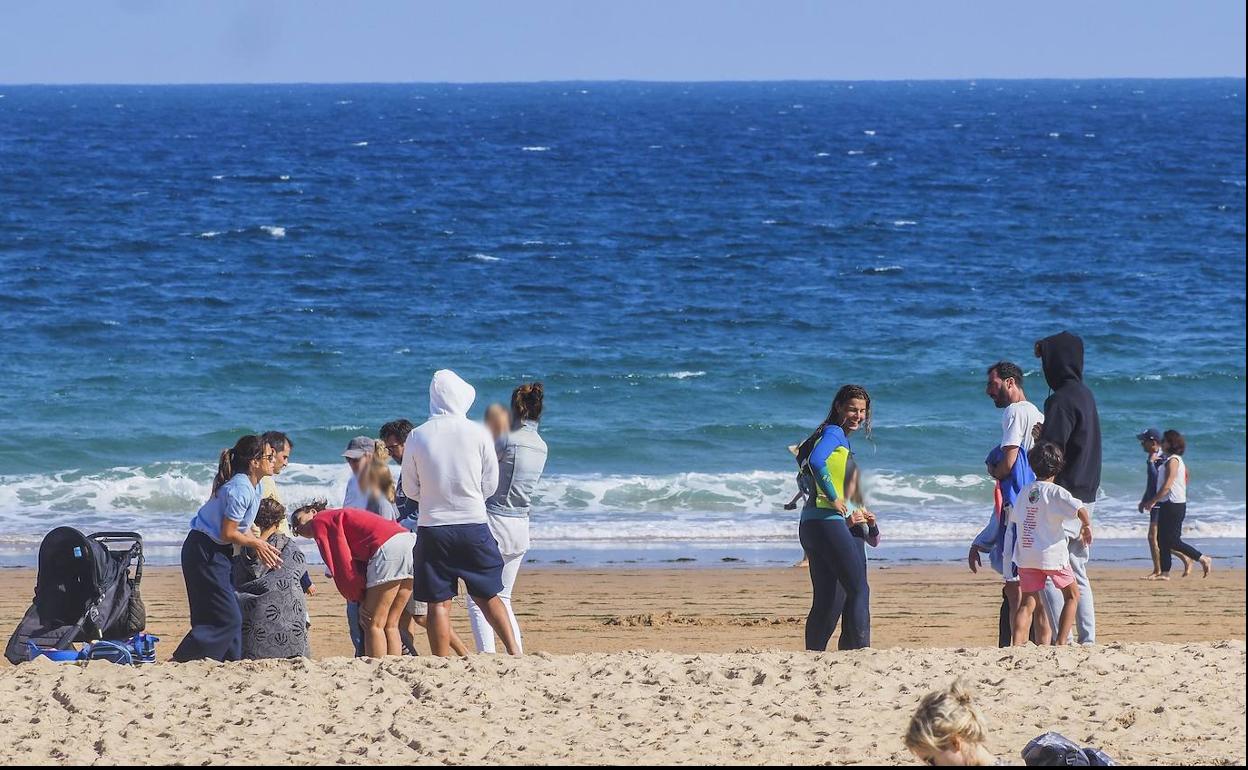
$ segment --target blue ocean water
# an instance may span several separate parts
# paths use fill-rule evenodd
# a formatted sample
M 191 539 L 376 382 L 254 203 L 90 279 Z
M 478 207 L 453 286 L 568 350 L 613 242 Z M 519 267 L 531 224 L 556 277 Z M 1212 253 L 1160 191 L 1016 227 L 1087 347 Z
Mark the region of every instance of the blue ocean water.
M 855 444 L 888 542 L 912 543 L 915 553 L 955 553 L 986 519 L 992 495 L 981 461 L 999 436 L 1000 414 L 982 392 L 985 366 L 1008 357 L 1027 369 L 1026 392 L 1040 405 L 1048 392 L 1031 351 L 1034 339 L 1067 328 L 1086 338 L 1088 380 L 1100 403 L 1106 446 L 1099 537 L 1132 540 L 1142 535 L 1143 458 L 1133 435 L 1150 424 L 1187 433 L 1193 487 L 1187 530 L 1242 556 L 1245 512 L 1245 82 L 1230 80 L 855 83 L 0 87 L 0 542 L 23 553 L 53 524 L 141 528 L 155 542 L 176 543 L 207 490 L 217 452 L 242 432 L 281 428 L 295 437 L 295 463 L 282 478 L 289 499 L 340 490 L 348 472 L 337 456 L 348 439 L 395 417 L 424 418 L 430 373 L 450 366 L 479 388 L 477 413 L 523 379 L 542 378 L 549 397 L 543 431 L 553 451 L 534 522 L 541 547 L 586 554 L 715 544 L 726 552 L 792 549 L 797 524 L 782 506 L 794 490 L 788 446 L 821 420 L 838 385 L 860 381 L 874 394 L 875 434 Z

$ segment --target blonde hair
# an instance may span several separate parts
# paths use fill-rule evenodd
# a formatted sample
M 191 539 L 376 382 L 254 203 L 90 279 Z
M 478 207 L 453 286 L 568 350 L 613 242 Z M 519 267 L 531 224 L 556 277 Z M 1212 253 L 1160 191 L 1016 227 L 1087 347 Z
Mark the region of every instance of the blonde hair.
M 973 702 L 972 694 L 963 680 L 958 679 L 945 688 L 925 695 L 912 717 L 903 739 L 906 746 L 913 751 L 930 753 L 952 749 L 955 737 L 960 745 L 982 745 L 987 740 L 987 726 L 984 718 Z
M 384 444 L 379 441 L 374 443 L 374 451 L 361 473 L 359 482 L 362 490 L 366 492 L 376 491 L 383 495 L 389 502 L 394 503 L 396 498 L 394 480 L 388 466 L 389 453 Z

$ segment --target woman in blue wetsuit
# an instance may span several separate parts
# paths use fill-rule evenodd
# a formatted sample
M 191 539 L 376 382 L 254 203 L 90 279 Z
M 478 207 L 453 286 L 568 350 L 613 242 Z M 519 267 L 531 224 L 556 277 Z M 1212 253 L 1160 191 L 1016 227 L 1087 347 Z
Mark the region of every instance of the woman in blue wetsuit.
M 825 651 L 840 617 L 844 618 L 838 648 L 857 649 L 870 646 L 869 588 L 867 580 L 864 538 L 877 533 L 873 515 L 863 509 L 851 510 L 858 499 L 858 473 L 852 458 L 849 435 L 863 427 L 870 435 L 871 399 L 864 387 L 847 384 L 838 391 L 826 419 L 799 447 L 797 457 L 802 487 L 807 493 L 799 527 L 800 541 L 809 559 L 813 598 L 805 629 L 806 649 L 814 651 Z

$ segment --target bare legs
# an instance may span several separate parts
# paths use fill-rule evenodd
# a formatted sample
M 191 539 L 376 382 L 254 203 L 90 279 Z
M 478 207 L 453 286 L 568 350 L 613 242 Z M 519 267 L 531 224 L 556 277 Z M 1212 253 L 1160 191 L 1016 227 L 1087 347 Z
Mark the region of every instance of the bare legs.
M 445 657 L 451 654 L 451 639 L 454 634 L 450 624 L 450 599 L 440 602 L 428 603 L 427 632 L 432 655 Z M 480 609 L 509 654 L 518 656 L 519 650 L 504 606 L 498 596 L 488 598 L 474 597 L 474 601 Z
M 386 655 L 402 655 L 402 646 L 398 625 L 404 609 L 407 605 L 412 589 L 412 579 L 408 579 L 389 582 L 367 589 L 360 607 L 360 618 L 364 633 L 365 655 L 371 657 L 380 657 Z
M 413 641 L 417 636 L 423 633 L 427 634 L 428 624 L 428 615 L 412 615 L 405 610 L 402 615 L 400 626 Z M 470 653 L 451 625 L 449 629 L 449 647 L 454 656 L 465 657 Z
M 1068 587 L 1061 589 L 1064 600 L 1059 619 L 1059 627 L 1055 644 L 1061 646 L 1067 644 L 1074 626 L 1079 595 L 1078 585 L 1072 582 Z M 1027 644 L 1034 613 L 1040 601 L 1039 593 L 1023 593 L 1014 624 L 1013 645 L 1018 646 Z

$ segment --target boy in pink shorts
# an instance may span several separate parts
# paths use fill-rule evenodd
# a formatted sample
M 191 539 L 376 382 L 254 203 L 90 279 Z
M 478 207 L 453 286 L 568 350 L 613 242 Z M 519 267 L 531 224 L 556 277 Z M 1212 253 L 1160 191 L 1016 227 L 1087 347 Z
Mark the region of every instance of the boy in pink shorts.
M 1078 535 L 1086 547 L 1092 544 L 1092 533 L 1089 514 L 1083 503 L 1053 481 L 1064 465 L 1063 451 L 1055 444 L 1038 442 L 1028 453 L 1027 458 L 1037 480 L 1021 490 L 1015 510 L 1023 509 L 1017 524 L 1018 536 L 1014 556 L 1017 565 L 1022 599 L 1014 619 L 1013 645 L 1027 644 L 1033 616 L 1047 578 L 1051 579 L 1055 587 L 1061 590 L 1064 601 L 1060 615 L 1057 645 L 1066 644 L 1074 624 L 1079 593 L 1070 565 L 1066 526 L 1077 518 L 1082 525 Z

